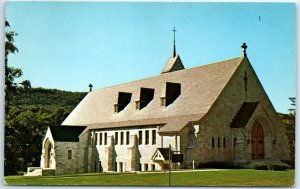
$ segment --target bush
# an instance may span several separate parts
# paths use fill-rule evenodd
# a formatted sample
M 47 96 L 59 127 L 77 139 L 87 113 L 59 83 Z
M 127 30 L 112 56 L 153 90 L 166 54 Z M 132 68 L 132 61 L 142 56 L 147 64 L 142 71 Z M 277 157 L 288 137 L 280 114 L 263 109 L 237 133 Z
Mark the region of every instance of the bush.
M 281 163 L 283 164 L 280 163 L 276 163 L 278 164 L 272 164 L 270 167 L 271 170 L 278 171 L 284 171 L 288 169 L 290 167 L 288 165 Z
M 255 170 L 268 170 L 268 165 L 267 164 L 259 163 L 260 164 L 256 164 L 254 167 Z
M 285 165 L 286 164 L 290 166 L 290 168 L 294 169 L 295 167 L 295 161 L 289 160 L 281 160 L 281 163 L 282 161 Z

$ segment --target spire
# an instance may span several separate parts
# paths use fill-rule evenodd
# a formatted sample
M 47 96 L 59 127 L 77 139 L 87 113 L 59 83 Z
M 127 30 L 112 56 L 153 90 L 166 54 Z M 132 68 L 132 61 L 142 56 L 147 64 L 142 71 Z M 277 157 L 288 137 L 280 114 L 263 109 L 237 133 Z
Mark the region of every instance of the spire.
M 175 34 L 176 30 L 174 25 L 174 29 L 172 30 L 174 33 L 174 40 L 173 41 L 174 45 L 173 50 L 173 57 L 172 55 L 173 59 L 176 55 L 176 49 L 175 38 Z

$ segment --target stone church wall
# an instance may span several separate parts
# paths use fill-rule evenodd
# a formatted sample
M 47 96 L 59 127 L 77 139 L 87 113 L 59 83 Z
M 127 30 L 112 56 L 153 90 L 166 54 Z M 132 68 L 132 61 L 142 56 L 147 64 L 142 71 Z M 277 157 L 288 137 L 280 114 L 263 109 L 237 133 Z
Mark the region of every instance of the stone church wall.
M 55 142 L 56 146 L 56 169 L 55 173 L 56 175 L 67 174 L 71 174 L 82 173 L 83 171 L 84 170 L 80 170 L 78 160 L 80 160 L 80 152 L 79 143 L 77 142 Z M 68 157 L 69 150 L 71 151 L 71 155 Z
M 278 159 L 286 159 L 286 152 L 282 152 L 278 150 L 280 145 L 286 149 L 287 147 L 287 142 L 283 126 L 267 96 L 261 87 L 261 85 L 251 66 L 245 58 L 222 92 L 219 97 L 210 110 L 201 120 L 199 124 L 199 132 L 195 138 L 196 142 L 196 147 L 193 149 L 187 149 L 191 134 L 188 126 L 181 132 L 182 148 L 188 154 L 188 157 L 194 157 L 186 162 L 191 165 L 191 161 L 194 160 L 196 164 L 215 161 L 220 162 L 232 162 L 239 161 L 246 162 L 251 160 L 251 145 L 249 144 L 249 135 L 251 135 L 251 131 L 253 120 L 249 121 L 245 128 L 235 129 L 231 129 L 230 126 L 232 120 L 244 102 L 250 102 L 261 101 L 261 106 L 257 108 L 255 113 L 252 117 L 252 119 L 258 118 L 259 114 L 264 120 L 268 120 L 270 125 L 270 134 L 265 136 L 265 149 L 266 158 L 271 160 Z M 279 142 L 274 144 L 270 142 L 276 138 Z M 247 77 L 247 84 L 245 84 L 245 73 Z M 233 143 L 235 137 L 238 144 Z M 214 146 L 212 143 L 214 140 Z
M 95 160 L 99 167 L 97 168 L 98 172 L 100 170 L 104 172 L 111 171 L 123 172 L 132 171 L 144 171 L 148 170 L 149 171 L 154 169 L 157 170 L 161 169 L 159 165 L 151 160 L 152 156 L 157 148 L 161 146 L 161 138 L 158 134 L 157 127 L 140 127 L 136 128 L 132 128 L 114 129 L 94 131 L 97 136 L 97 140 L 95 143 L 96 151 L 97 151 Z M 152 131 L 156 130 L 156 137 L 155 144 L 152 143 Z M 139 144 L 139 131 L 142 131 L 142 144 Z M 146 145 L 146 139 L 145 134 L 147 130 L 149 133 L 149 141 Z M 130 132 L 129 144 L 126 144 L 127 137 L 125 133 Z M 121 144 L 121 132 L 124 133 L 123 144 Z M 104 138 L 105 132 L 107 135 L 107 142 L 105 145 Z M 117 131 L 118 135 L 118 143 L 116 143 L 115 135 Z M 102 142 L 100 142 L 100 133 L 102 133 Z

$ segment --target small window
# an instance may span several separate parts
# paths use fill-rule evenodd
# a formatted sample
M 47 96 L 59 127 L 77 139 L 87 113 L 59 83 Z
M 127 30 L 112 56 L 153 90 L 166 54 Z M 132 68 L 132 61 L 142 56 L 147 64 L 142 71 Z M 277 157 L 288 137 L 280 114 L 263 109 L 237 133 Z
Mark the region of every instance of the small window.
M 236 141 L 237 141 L 236 137 L 234 137 L 234 149 L 236 146 Z
M 148 164 L 144 164 L 145 166 L 145 171 L 148 171 L 149 169 Z
M 102 145 L 102 142 L 103 138 L 102 137 L 102 133 L 100 133 L 100 145 Z
M 120 162 L 119 165 L 119 172 L 123 172 L 123 162 Z
M 128 130 L 126 133 L 126 145 L 129 145 L 130 141 L 130 132 Z
M 223 148 L 226 148 L 226 140 L 224 136 L 223 139 Z
M 140 162 L 139 167 L 139 171 L 142 171 L 142 164 Z
M 95 133 L 95 145 L 96 145 L 100 144 L 98 142 L 98 133 Z
M 107 133 L 104 133 L 104 145 L 107 145 Z
M 121 140 L 121 145 L 125 144 L 124 143 L 124 132 L 121 132 L 121 138 L 120 136 Z
M 155 171 L 155 164 L 152 164 L 152 170 Z
M 145 140 L 146 138 L 145 144 L 149 144 L 149 130 L 146 130 L 145 135 Z
M 218 137 L 218 148 L 220 148 L 220 137 Z
M 118 132 L 115 132 L 115 145 L 119 144 L 118 143 Z
M 101 161 L 99 161 L 99 172 L 103 172 Z
M 156 130 L 152 130 L 152 143 L 153 145 L 156 144 Z
M 214 148 L 214 138 L 213 136 L 211 142 L 212 140 L 212 148 Z
M 68 159 L 72 159 L 72 150 L 68 150 Z
M 143 140 L 142 137 L 142 131 L 139 131 L 139 144 L 141 145 Z
M 115 170 L 117 173 L 117 168 L 118 164 L 119 163 L 115 162 Z

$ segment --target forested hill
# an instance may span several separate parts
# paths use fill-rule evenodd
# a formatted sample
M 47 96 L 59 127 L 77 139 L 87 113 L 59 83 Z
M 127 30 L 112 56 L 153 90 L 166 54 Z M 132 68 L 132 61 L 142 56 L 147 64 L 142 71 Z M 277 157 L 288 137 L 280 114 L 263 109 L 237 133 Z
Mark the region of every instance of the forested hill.
M 30 88 L 32 89 L 22 90 L 19 94 L 19 95 L 14 96 L 10 102 L 10 106 L 15 106 L 23 108 L 34 107 L 39 107 L 47 109 L 50 113 L 54 111 L 58 108 L 63 108 L 64 110 L 69 112 L 73 110 L 80 101 L 84 98 L 87 93 L 85 92 L 72 92 L 59 90 L 55 89 L 35 88 Z
M 9 101 L 5 114 L 5 175 L 10 175 L 19 174 L 24 171 L 30 166 L 40 166 L 40 160 L 42 145 L 42 141 L 47 129 L 51 125 L 60 125 L 69 114 L 84 97 L 88 93 L 80 92 L 70 92 L 53 89 L 36 88 L 18 89 L 20 90 L 8 92 Z

